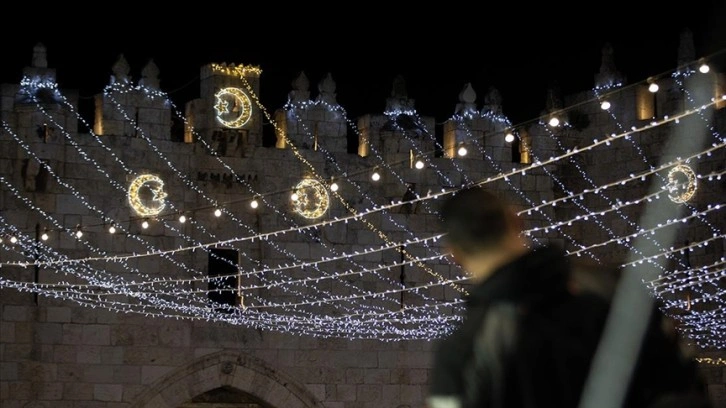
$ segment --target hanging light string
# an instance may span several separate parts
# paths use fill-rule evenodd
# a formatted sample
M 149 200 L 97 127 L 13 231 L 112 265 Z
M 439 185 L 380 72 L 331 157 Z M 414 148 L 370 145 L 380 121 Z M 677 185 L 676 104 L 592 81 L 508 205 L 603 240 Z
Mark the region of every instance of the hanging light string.
M 483 185 L 529 171 L 533 169 L 556 163 L 558 161 L 583 151 L 592 149 L 612 142 L 628 134 L 633 134 L 646 128 L 639 128 L 635 131 L 629 130 L 619 134 L 606 135 L 603 140 L 594 140 L 591 144 L 580 149 L 575 148 L 559 156 L 543 161 L 536 161 L 523 169 L 516 169 L 483 179 L 473 185 Z M 176 249 L 136 254 L 130 257 L 141 257 L 154 256 L 164 253 L 173 253 L 200 249 L 204 246 L 220 246 L 227 245 L 237 242 L 258 239 L 268 240 L 278 234 L 297 231 L 297 227 L 243 237 L 237 237 L 201 245 L 182 246 Z M 403 204 L 402 202 L 392 202 L 394 203 L 379 206 L 351 215 L 301 226 L 300 229 L 307 229 L 323 227 L 340 222 L 346 222 L 360 218 L 367 215 L 397 207 Z M 433 192 L 423 196 L 409 200 L 405 203 L 414 204 L 421 201 L 436 199 L 452 194 L 460 190 L 456 188 L 444 189 L 438 192 Z M 689 110 L 681 114 L 663 120 L 659 125 L 672 122 L 692 114 L 696 111 Z M 720 144 L 703 150 L 700 154 L 707 154 L 725 146 L 726 144 Z M 119 255 L 109 256 L 110 260 L 119 257 Z M 618 181 L 609 185 L 618 185 L 622 181 Z M 582 191 L 586 194 L 593 191 Z
M 723 267 L 726 263 L 726 257 L 721 257 L 718 261 L 699 267 L 682 270 L 672 271 L 670 274 L 648 282 L 648 286 L 656 292 L 663 293 L 673 290 L 671 288 L 674 284 L 679 284 L 678 288 L 683 289 L 721 279 L 726 277 L 726 271 Z M 686 275 L 684 278 L 679 275 Z M 718 267 L 722 269 L 713 269 Z
M 145 135 L 143 130 L 139 127 L 138 123 L 128 116 L 128 114 L 113 96 L 113 92 L 106 92 L 106 94 L 114 103 L 118 111 L 124 116 L 125 120 L 132 124 L 139 134 L 143 137 L 162 160 L 166 162 L 169 167 L 187 184 L 193 184 L 187 177 L 180 173 L 178 169 L 174 166 L 164 154 L 160 152 L 149 138 Z M 298 262 L 301 261 L 284 248 L 273 244 L 277 248 L 283 253 L 284 253 L 291 257 Z M 292 223 L 297 232 L 303 231 L 290 219 L 282 212 L 277 212 L 285 219 Z M 361 288 L 344 281 L 340 281 L 347 287 L 348 287 L 354 291 L 361 291 Z M 213 157 L 231 171 L 231 168 L 225 163 L 214 153 Z M 323 275 L 327 275 L 328 273 L 319 268 L 315 265 L 312 266 Z M 325 293 L 315 287 L 310 288 L 320 294 Z M 394 303 L 398 303 L 398 299 L 384 299 Z M 363 307 L 376 308 L 379 306 L 371 305 L 364 305 Z M 203 140 L 203 138 L 197 138 L 205 144 L 205 147 L 210 148 Z M 313 168 L 311 164 L 306 160 L 308 167 Z M 238 177 L 235 173 L 233 173 L 236 178 L 242 181 L 242 178 Z M 242 183 L 248 185 L 245 179 Z M 241 226 L 242 223 L 234 218 Z M 208 150 L 214 152 L 213 148 Z M 127 88 L 125 91 L 130 92 Z M 197 190 L 201 193 L 201 189 Z M 273 209 L 278 210 L 272 206 Z M 249 226 L 248 229 L 252 230 Z M 210 201 L 214 201 L 210 199 Z
M 110 180 L 112 184 L 118 187 L 122 192 L 126 193 L 126 189 L 122 187 L 116 182 L 87 154 L 73 140 L 69 133 L 64 130 L 57 122 L 52 122 L 58 126 L 76 148 L 81 156 L 88 161 Z M 188 242 L 198 242 L 191 237 L 185 234 L 180 230 L 163 220 L 166 227 L 171 230 L 177 232 L 177 234 Z M 237 269 L 237 265 L 226 259 L 220 257 L 214 253 L 209 251 L 209 247 L 202 247 L 202 249 L 208 252 L 211 257 L 224 262 Z M 186 265 L 175 261 L 168 256 L 163 256 L 180 269 L 190 271 Z M 252 294 L 250 298 L 257 300 L 259 302 L 263 303 L 267 300 L 256 295 Z M 114 156 L 116 161 L 125 169 L 129 169 L 118 156 Z M 204 233 L 206 233 L 214 239 L 214 235 L 208 232 L 203 226 L 199 225 L 199 229 Z M 286 291 L 299 296 L 300 292 L 286 288 L 282 289 Z M 151 252 L 157 251 L 147 244 L 147 250 Z M 256 261 L 242 251 L 249 260 Z M 199 275 L 205 275 L 201 272 L 190 270 Z M 211 281 L 219 281 L 219 278 L 211 278 Z M 103 144 L 98 137 L 94 137 L 101 144 Z M 42 106 L 38 107 L 45 113 L 46 113 Z M 52 120 L 52 116 L 45 114 Z M 196 226 L 196 223 L 191 224 Z
M 324 143 L 318 143 L 317 146 L 319 151 L 323 153 L 336 169 L 339 173 L 344 173 L 331 153 L 325 148 Z M 388 211 L 383 211 L 382 214 L 386 216 L 393 224 L 410 236 L 415 237 L 415 234 L 404 226 L 395 221 Z M 349 184 L 353 186 L 358 190 L 359 194 L 368 200 L 374 207 L 377 203 L 365 193 L 359 184 L 349 179 Z M 295 120 L 301 124 L 304 132 L 308 135 L 312 137 L 312 134 L 295 110 L 290 110 L 289 113 L 295 116 Z M 412 262 L 419 266 L 424 264 L 416 257 L 407 257 Z M 413 292 L 427 300 L 431 301 L 432 299 L 424 295 L 417 292 Z M 431 248 L 424 242 L 424 245 L 429 252 L 438 252 Z M 396 247 L 397 252 L 404 253 L 398 249 L 402 249 L 406 247 Z M 393 286 L 404 287 L 401 282 L 397 285 Z M 386 243 L 391 244 L 390 239 L 386 239 Z M 376 228 L 373 232 L 378 232 Z M 444 260 L 449 260 L 446 258 L 441 258 Z M 462 276 L 464 271 L 460 271 Z
M 273 126 L 279 134 L 285 135 L 261 103 L 254 90 L 245 77 L 241 75 L 239 77 L 247 89 L 251 97 L 267 119 Z M 300 153 L 292 142 L 286 138 L 286 142 L 290 147 L 293 154 L 296 157 L 310 169 L 314 177 L 319 180 L 325 180 L 317 174 L 313 165 L 306 159 Z M 356 219 L 364 223 L 370 230 L 374 232 L 382 239 L 390 244 L 390 239 L 381 231 L 362 217 Z M 335 197 L 340 201 L 353 216 L 359 215 L 359 211 L 349 205 L 338 192 L 332 192 Z M 433 277 L 442 282 L 447 280 L 440 274 L 423 264 L 416 264 Z M 455 283 L 451 283 L 451 287 L 458 292 L 463 294 L 467 294 L 466 290 Z M 407 259 L 415 259 L 415 257 L 406 251 L 405 248 L 400 248 L 401 252 Z M 380 208 L 386 207 L 382 205 Z

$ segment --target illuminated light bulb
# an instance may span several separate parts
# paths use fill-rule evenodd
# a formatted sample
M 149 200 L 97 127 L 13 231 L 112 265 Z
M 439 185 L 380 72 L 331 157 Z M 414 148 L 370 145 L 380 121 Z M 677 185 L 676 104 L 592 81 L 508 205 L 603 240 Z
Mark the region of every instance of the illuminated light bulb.
M 509 132 L 505 135 L 505 142 L 510 143 L 512 143 L 515 139 L 515 137 L 513 133 Z M 552 118 L 555 119 L 557 118 Z
M 219 209 L 215 209 L 214 214 L 215 217 L 221 217 L 222 213 L 223 212 Z
M 330 186 L 330 190 L 334 192 L 338 191 L 339 189 L 339 185 L 335 182 L 333 182 Z
M 656 93 L 659 89 L 659 87 L 657 83 L 653 82 L 649 84 L 648 90 L 652 93 Z
M 141 225 L 141 226 L 143 229 L 147 229 L 149 226 L 149 222 L 145 220 L 144 220 Z
M 465 146 L 460 146 L 457 152 L 458 155 L 462 157 L 467 155 L 468 151 Z
M 557 127 L 560 123 L 559 119 L 556 117 L 552 117 L 549 121 L 549 125 L 552 127 Z
M 79 228 L 81 227 L 79 227 L 76 232 L 76 234 L 75 234 L 78 239 L 82 238 L 83 234 L 83 231 Z
M 259 203 L 257 199 L 253 199 L 250 203 L 250 207 L 253 209 L 255 209 L 259 207 Z
M 109 233 L 111 234 L 115 234 L 116 232 L 117 231 L 115 226 L 113 225 L 111 225 L 108 230 Z
M 181 215 L 180 215 L 178 220 L 179 220 L 180 223 L 185 223 L 187 221 L 187 217 L 183 214 Z
M 294 201 L 298 201 L 299 199 L 299 194 L 298 196 L 297 192 L 293 192 L 291 195 L 291 200 Z
M 424 162 L 420 159 L 417 159 L 414 165 L 416 169 L 423 169 L 425 166 Z
M 10 242 L 13 244 L 17 243 L 18 240 L 17 237 L 13 236 L 10 237 Z
M 378 171 L 374 171 L 371 176 L 371 179 L 374 181 L 379 181 L 381 178 L 381 176 L 379 172 Z
M 703 73 L 704 74 L 708 73 L 710 70 L 710 69 L 709 65 L 704 62 L 702 62 L 699 67 L 699 72 Z
M 606 110 L 610 109 L 611 105 L 612 104 L 608 101 L 602 101 L 600 106 L 602 110 Z
M 47 232 L 43 232 L 43 233 L 40 238 L 41 238 L 42 241 L 47 241 L 49 238 L 49 236 Z

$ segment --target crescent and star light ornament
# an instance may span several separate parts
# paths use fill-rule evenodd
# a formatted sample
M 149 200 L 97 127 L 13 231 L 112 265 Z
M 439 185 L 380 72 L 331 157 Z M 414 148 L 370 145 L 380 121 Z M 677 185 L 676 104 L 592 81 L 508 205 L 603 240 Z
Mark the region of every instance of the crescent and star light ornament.
M 687 165 L 678 164 L 671 169 L 668 174 L 668 181 L 667 188 L 669 192 L 669 198 L 675 203 L 684 203 L 690 200 L 696 192 L 697 186 L 697 177 L 693 170 Z
M 296 199 L 293 200 L 293 210 L 297 213 L 306 218 L 311 219 L 319 218 L 328 210 L 329 204 L 329 195 L 327 190 L 323 184 L 314 179 L 306 178 L 301 181 L 295 186 L 293 190 L 296 194 Z
M 227 87 L 219 90 L 215 95 L 215 101 L 214 108 L 216 112 L 216 118 L 219 123 L 228 128 L 242 128 L 251 118 L 252 105 L 249 97 L 241 89 L 233 87 Z
M 165 199 L 167 195 L 163 190 L 164 184 L 162 179 L 157 176 L 149 174 L 142 174 L 134 179 L 131 183 L 128 190 L 128 199 L 130 205 L 138 215 L 146 217 L 155 216 L 162 212 L 166 205 Z

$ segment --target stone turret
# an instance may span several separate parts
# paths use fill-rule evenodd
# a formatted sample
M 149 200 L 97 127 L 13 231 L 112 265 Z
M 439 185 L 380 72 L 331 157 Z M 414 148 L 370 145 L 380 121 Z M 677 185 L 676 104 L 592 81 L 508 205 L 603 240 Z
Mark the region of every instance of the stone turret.
M 405 78 L 399 74 L 394 80 L 390 97 L 386 101 L 386 108 L 384 112 L 387 115 L 396 115 L 409 113 L 414 111 L 414 100 L 409 98 L 407 92 Z
M 332 77 L 332 73 L 327 73 L 327 75 L 319 82 L 318 86 L 319 94 L 316 100 L 318 102 L 322 102 L 334 106 L 338 106 L 336 95 L 336 84 Z
M 679 69 L 684 68 L 695 60 L 695 48 L 694 43 L 693 36 L 692 32 L 688 29 L 684 29 L 680 34 L 679 46 L 678 51 L 678 65 Z
M 485 96 L 484 101 L 484 105 L 482 109 L 482 115 L 491 114 L 498 115 L 502 115 L 502 97 L 499 91 L 495 87 L 491 86 Z
M 31 66 L 34 68 L 48 68 L 47 53 L 47 48 L 41 43 L 39 43 L 34 46 L 33 50 L 33 54 Z
M 303 70 L 292 82 L 292 90 L 288 94 L 288 99 L 290 103 L 310 102 L 309 80 Z
M 458 96 L 459 102 L 456 106 L 455 110 L 455 114 L 463 116 L 473 116 L 478 113 L 476 105 L 476 99 L 477 95 L 472 86 L 471 83 L 466 83 L 461 91 Z
M 120 54 L 118 58 L 112 67 L 112 74 L 110 82 L 112 84 L 118 82 L 130 82 L 129 71 L 130 73 L 130 67 L 128 63 L 123 54 Z
M 139 82 L 139 85 L 152 89 L 156 90 L 160 90 L 159 69 L 155 63 L 152 58 L 145 66 L 142 70 L 141 74 L 142 78 Z
M 625 78 L 616 68 L 614 60 L 614 49 L 610 43 L 606 43 L 602 49 L 602 58 L 599 73 L 595 75 L 595 85 L 599 88 L 607 88 L 619 86 L 625 83 Z

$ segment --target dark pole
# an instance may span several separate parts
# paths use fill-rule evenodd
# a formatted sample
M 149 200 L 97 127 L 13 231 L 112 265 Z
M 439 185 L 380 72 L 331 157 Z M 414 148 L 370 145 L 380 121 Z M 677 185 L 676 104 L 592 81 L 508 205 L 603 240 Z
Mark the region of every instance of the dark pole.
M 404 286 L 405 288 L 405 267 L 404 260 L 405 260 L 404 253 L 404 247 L 402 246 L 399 248 L 401 264 L 400 271 L 400 281 L 403 289 Z M 400 300 L 401 310 L 405 309 L 404 308 L 404 291 L 402 290 L 400 294 Z
M 35 261 L 34 270 L 34 283 L 39 283 L 39 274 L 40 268 L 38 263 L 40 250 L 39 245 L 40 247 L 40 224 L 36 222 L 35 233 L 36 231 L 35 238 L 35 252 L 34 257 Z M 34 301 L 37 306 L 38 304 L 38 293 L 34 291 Z

